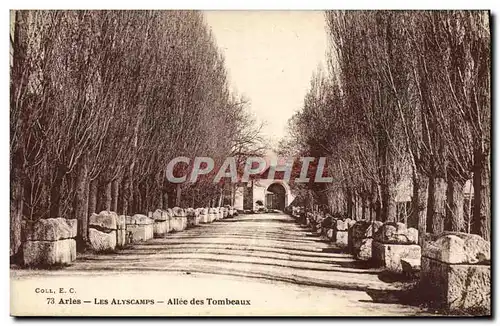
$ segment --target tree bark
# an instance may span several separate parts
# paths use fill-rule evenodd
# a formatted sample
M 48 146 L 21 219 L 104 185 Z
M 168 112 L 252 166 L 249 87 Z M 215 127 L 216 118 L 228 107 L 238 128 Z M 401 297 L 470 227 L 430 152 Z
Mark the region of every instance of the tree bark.
M 54 181 L 51 186 L 50 197 L 50 218 L 56 218 L 61 217 L 61 200 L 62 186 L 64 179 L 65 173 L 65 169 L 60 166 L 56 169 L 56 173 Z
M 176 201 L 175 206 L 180 207 L 181 203 L 181 195 L 182 191 L 181 186 L 179 183 L 176 186 Z
M 446 217 L 445 225 L 444 229 L 447 231 L 455 231 L 460 232 L 464 231 L 464 213 L 463 209 L 464 205 L 464 191 L 463 193 L 464 183 L 454 180 L 450 177 L 447 181 L 447 194 Z
M 77 244 L 77 248 L 80 252 L 85 246 L 88 239 L 88 227 L 89 193 L 88 170 L 87 162 L 85 157 L 83 157 L 76 168 L 75 194 L 73 207 L 74 217 L 78 221 L 77 224 L 78 227 L 76 240 Z
M 346 190 L 346 203 L 347 205 L 346 210 L 347 218 L 351 218 L 352 219 L 354 214 L 353 203 L 353 199 L 352 192 L 349 187 Z
M 434 208 L 435 204 L 435 177 L 436 176 L 432 175 L 428 178 L 428 185 L 427 202 L 426 223 L 426 232 L 429 233 L 433 233 Z
M 490 187 L 490 166 L 489 157 L 484 157 L 482 153 L 476 152 L 474 158 L 475 161 L 473 175 L 474 199 L 473 221 L 471 230 L 473 234 L 478 234 L 486 240 L 490 241 L 491 220 Z
M 441 234 L 444 230 L 444 222 L 446 218 L 446 202 L 447 184 L 444 178 L 435 178 L 434 204 L 433 225 L 432 229 L 434 234 Z
M 119 191 L 119 195 L 118 208 L 119 213 L 127 216 L 130 210 L 131 196 L 131 192 L 130 177 L 127 175 L 125 175 L 122 180 L 121 183 L 121 187 Z
M 118 179 L 116 179 L 112 181 L 111 186 L 111 211 L 116 212 L 118 212 L 118 207 L 119 189 L 119 185 L 120 183 Z
M 97 208 L 99 212 L 102 211 L 107 211 L 111 210 L 111 203 L 112 199 L 111 192 L 111 181 L 103 181 L 99 182 L 98 189 L 98 201 Z
M 397 222 L 397 208 L 395 200 L 396 200 L 396 196 L 397 192 L 396 185 L 392 183 L 389 183 L 382 185 L 382 221 L 387 222 Z
M 97 205 L 97 179 L 95 179 L 90 181 L 89 187 L 89 191 L 88 210 L 88 214 L 89 216 L 95 213 L 96 213 Z
M 23 196 L 23 185 L 20 168 L 12 167 L 11 185 L 10 202 L 10 254 L 11 258 L 15 261 L 19 260 L 20 249 L 22 244 L 21 240 L 22 226 Z
M 413 208 L 413 212 L 415 220 L 418 221 L 419 240 L 419 244 L 422 245 L 425 234 L 428 231 L 426 227 L 427 223 L 427 206 L 428 202 L 429 182 L 429 178 L 423 174 L 416 172 L 413 176 L 413 196 L 412 200 Z

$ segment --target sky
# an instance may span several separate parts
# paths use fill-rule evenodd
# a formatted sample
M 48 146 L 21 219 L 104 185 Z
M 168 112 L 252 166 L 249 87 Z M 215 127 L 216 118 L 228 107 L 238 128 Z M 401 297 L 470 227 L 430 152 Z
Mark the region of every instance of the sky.
M 219 47 L 224 54 L 232 90 L 243 95 L 251 101 L 250 109 L 259 120 L 267 122 L 262 133 L 274 143 L 286 135 L 287 120 L 302 107 L 304 97 L 308 90 L 313 72 L 321 65 L 325 66 L 325 56 L 327 49 L 327 39 L 323 12 L 319 11 L 206 11 L 205 15 L 208 24 L 211 28 Z

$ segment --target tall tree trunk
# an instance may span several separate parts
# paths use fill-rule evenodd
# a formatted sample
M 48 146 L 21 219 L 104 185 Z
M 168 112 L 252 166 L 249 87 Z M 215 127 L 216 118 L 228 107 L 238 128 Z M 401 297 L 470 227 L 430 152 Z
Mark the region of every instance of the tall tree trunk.
M 364 194 L 361 198 L 361 218 L 362 220 L 366 220 L 367 216 L 366 212 L 367 204 L 367 196 L 365 195 Z
M 474 158 L 475 161 L 473 175 L 474 197 L 474 205 L 472 229 L 472 233 L 477 234 L 489 241 L 490 239 L 491 225 L 490 182 L 491 182 L 490 175 L 490 164 L 489 157 L 484 157 L 482 152 L 476 151 Z
M 397 217 L 396 194 L 397 192 L 396 185 L 392 183 L 382 184 L 382 221 L 387 222 L 397 222 Z
M 429 178 L 421 173 L 418 172 L 413 174 L 413 199 L 412 197 L 413 208 L 412 212 L 415 216 L 415 220 L 418 221 L 419 240 L 419 244 L 422 245 L 424 237 L 426 232 L 429 232 L 426 227 L 428 222 L 427 219 L 427 210 L 429 187 Z
M 162 200 L 163 202 L 162 207 L 163 205 L 163 209 L 165 209 L 169 208 L 169 199 L 168 192 L 165 190 L 163 190 Z
M 350 188 L 347 188 L 346 191 L 346 203 L 347 205 L 346 210 L 347 218 L 353 218 L 354 212 L 354 208 L 353 197 L 352 192 Z
M 447 183 L 444 178 L 435 178 L 434 204 L 433 225 L 433 234 L 441 234 L 444 230 L 444 222 L 446 218 L 446 203 Z
M 436 179 L 434 175 L 430 175 L 428 179 L 427 205 L 426 220 L 426 232 L 429 233 L 433 233 L 434 210 L 435 208 L 435 179 Z
M 88 217 L 89 193 L 88 170 L 87 160 L 86 157 L 82 157 L 76 168 L 75 194 L 73 207 L 74 217 L 77 221 L 77 225 L 78 227 L 76 240 L 77 244 L 77 249 L 80 251 L 85 248 L 88 238 Z
M 50 218 L 56 218 L 61 217 L 61 200 L 62 186 L 64 178 L 66 172 L 64 167 L 59 166 L 56 170 L 55 178 L 51 186 L 50 197 Z
M 457 231 L 459 232 L 464 231 L 464 213 L 463 209 L 464 205 L 464 183 L 449 177 L 447 181 L 447 194 L 446 217 L 445 225 L 444 229 L 447 231 Z
M 111 186 L 111 206 L 110 210 L 114 212 L 118 212 L 118 208 L 119 188 L 119 183 L 120 185 L 119 179 L 116 179 L 112 181 Z
M 111 181 L 106 180 L 98 183 L 98 197 L 97 208 L 99 212 L 102 211 L 107 211 L 111 210 L 111 203 L 112 199 L 111 192 Z
M 129 211 L 131 210 L 131 189 L 130 176 L 126 173 L 121 182 L 121 186 L 118 195 L 119 200 L 118 203 L 118 207 L 117 209 L 119 213 L 125 215 L 129 215 Z
M 21 241 L 22 225 L 23 197 L 23 185 L 22 176 L 20 168 L 13 166 L 11 169 L 11 181 L 10 204 L 10 255 L 13 262 L 18 262 L 20 258 L 20 250 L 22 243 Z
M 179 182 L 176 186 L 176 201 L 175 206 L 180 207 L 181 205 L 181 195 L 182 191 L 180 183 Z
M 97 179 L 95 179 L 90 181 L 89 186 L 89 191 L 88 210 L 88 214 L 89 216 L 95 213 L 96 213 L 97 205 L 97 196 L 98 184 Z

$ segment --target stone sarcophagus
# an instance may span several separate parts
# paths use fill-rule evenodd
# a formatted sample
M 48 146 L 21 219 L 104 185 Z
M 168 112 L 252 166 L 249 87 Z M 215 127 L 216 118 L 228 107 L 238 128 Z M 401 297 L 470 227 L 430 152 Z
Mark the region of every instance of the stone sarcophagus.
M 128 243 L 133 243 L 141 241 L 146 241 L 152 239 L 154 236 L 154 221 L 153 219 L 141 214 L 137 214 L 133 216 L 126 216 L 126 227 L 127 233 Z
M 170 225 L 172 230 L 172 231 L 179 232 L 185 230 L 187 227 L 187 220 L 186 213 L 183 208 L 175 207 L 172 210 L 172 216 Z
M 216 219 L 216 215 L 215 208 L 211 207 L 212 208 L 209 208 L 208 218 L 209 222 L 210 223 L 211 223 Z
M 230 206 L 225 207 L 227 208 L 228 212 L 227 217 L 230 218 L 234 217 L 234 207 Z
M 163 237 L 170 231 L 170 220 L 167 212 L 163 210 L 158 209 L 152 214 L 152 218 L 154 221 L 153 231 L 154 237 L 162 238 Z
M 349 229 L 349 250 L 353 255 L 357 259 L 366 261 L 372 259 L 372 252 L 373 236 L 377 231 L 379 227 L 383 225 L 383 223 L 379 221 L 370 222 L 372 221 L 360 220 L 362 221 L 356 221 L 354 225 Z
M 347 248 L 348 244 L 348 222 L 349 221 L 345 220 L 338 219 L 333 222 L 332 227 L 333 225 L 332 232 L 332 242 L 336 244 L 339 248 Z
M 35 266 L 68 265 L 76 259 L 76 242 L 74 239 L 77 234 L 77 219 L 52 218 L 47 219 L 41 219 L 33 223 L 25 223 L 23 229 L 23 261 L 26 266 Z
M 419 262 L 421 257 L 421 248 L 418 244 L 418 230 L 411 228 L 407 228 L 404 223 L 386 222 L 378 228 L 374 235 L 372 246 L 372 257 L 374 262 L 392 272 L 401 273 L 403 272 L 402 260 Z
M 200 224 L 200 218 L 199 211 L 196 209 L 192 208 L 188 208 L 186 211 L 187 223 L 187 227 L 192 227 L 196 226 Z
M 200 219 L 200 223 L 205 224 L 210 223 L 209 218 L 209 209 L 207 208 L 199 208 Z
M 470 312 L 474 314 L 491 314 L 491 266 L 490 243 L 478 235 L 455 232 L 446 232 L 439 236 L 424 241 L 422 252 L 422 263 L 420 277 L 421 292 L 426 300 L 437 307 L 446 309 L 450 311 Z
M 119 248 L 124 247 L 127 243 L 126 221 L 126 216 L 124 215 L 118 215 L 117 220 L 117 247 Z
M 97 252 L 102 252 L 111 251 L 115 249 L 117 245 L 118 235 L 117 237 L 118 223 L 118 216 L 115 212 L 109 211 L 102 211 L 98 214 L 92 214 L 89 219 L 88 226 L 89 224 L 89 240 L 91 249 Z

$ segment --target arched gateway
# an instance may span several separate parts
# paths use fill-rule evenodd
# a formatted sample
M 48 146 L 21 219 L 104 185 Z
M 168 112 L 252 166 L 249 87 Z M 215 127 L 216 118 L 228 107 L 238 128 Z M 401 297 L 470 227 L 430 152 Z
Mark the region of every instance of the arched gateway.
M 234 206 L 236 210 L 249 210 L 256 209 L 258 205 L 257 203 L 262 204 L 269 209 L 275 209 L 282 210 L 293 201 L 295 197 L 291 192 L 288 182 L 277 178 L 269 179 L 268 180 L 267 175 L 261 175 L 261 178 L 244 183 L 237 186 L 235 195 Z

